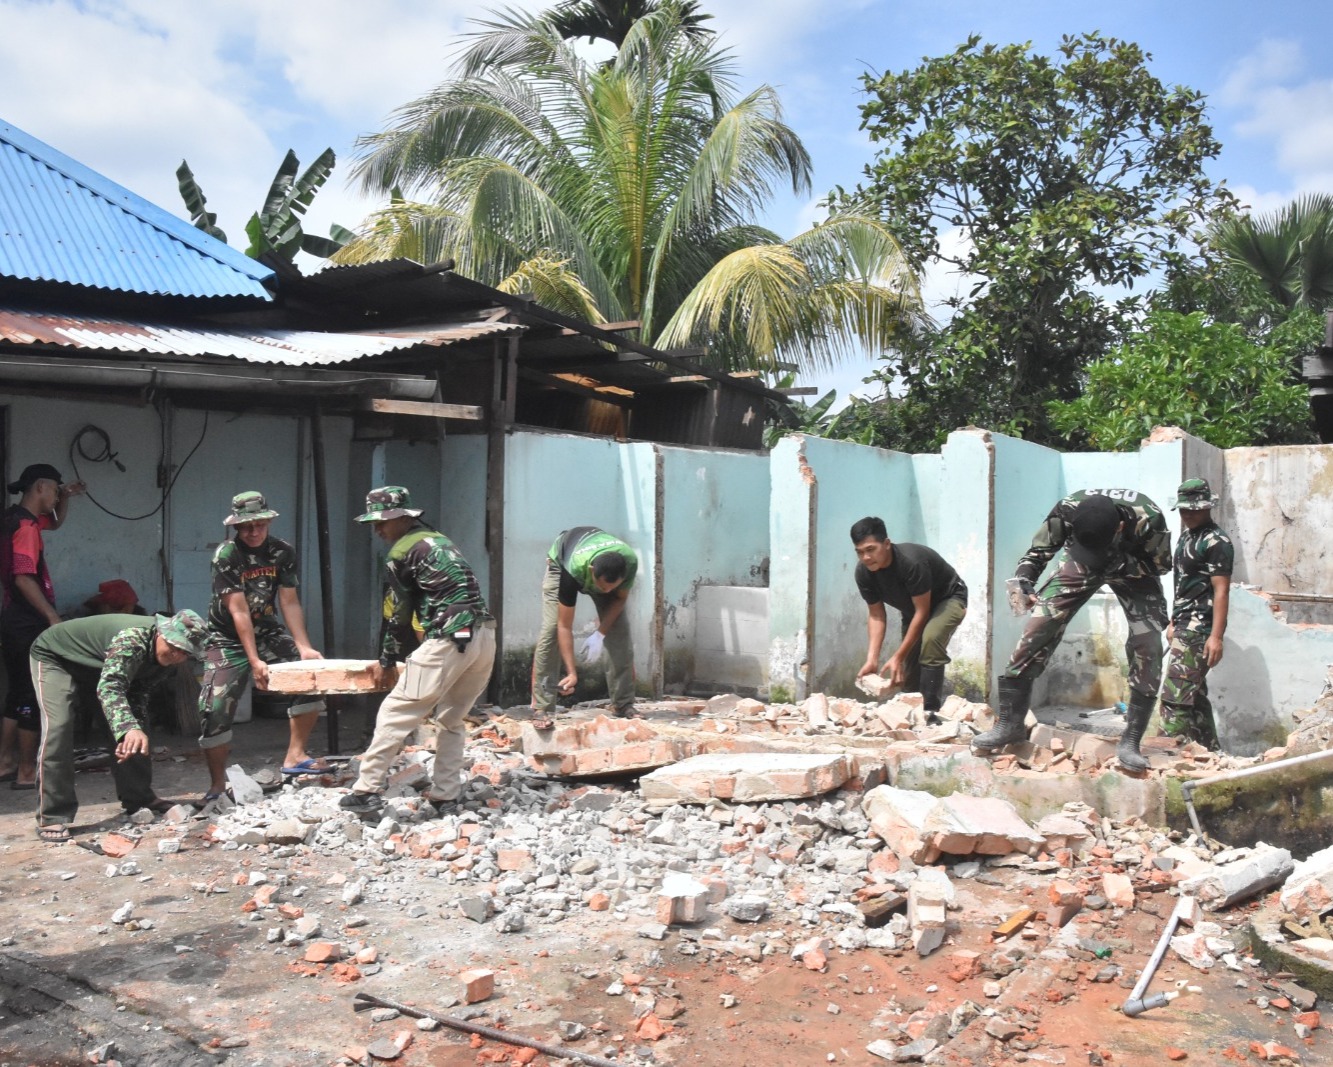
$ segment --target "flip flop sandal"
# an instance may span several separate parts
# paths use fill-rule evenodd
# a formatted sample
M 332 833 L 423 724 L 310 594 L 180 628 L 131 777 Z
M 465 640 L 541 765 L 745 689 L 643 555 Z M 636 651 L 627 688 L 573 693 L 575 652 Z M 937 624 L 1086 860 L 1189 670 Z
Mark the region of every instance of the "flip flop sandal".
M 332 772 L 334 768 L 325 762 L 321 767 L 319 759 L 311 758 L 289 767 L 281 767 L 281 773 L 285 776 L 316 776 Z
M 64 824 L 50 824 L 37 827 L 37 834 L 40 840 L 47 843 L 64 843 L 70 841 L 70 833 L 68 827 Z
M 20 791 L 30 791 L 36 789 L 36 782 L 26 783 L 22 783 L 15 780 L 10 785 L 11 790 Z
M 531 723 L 534 729 L 538 731 L 545 731 L 553 729 L 555 725 L 554 716 L 537 714 L 532 718 Z

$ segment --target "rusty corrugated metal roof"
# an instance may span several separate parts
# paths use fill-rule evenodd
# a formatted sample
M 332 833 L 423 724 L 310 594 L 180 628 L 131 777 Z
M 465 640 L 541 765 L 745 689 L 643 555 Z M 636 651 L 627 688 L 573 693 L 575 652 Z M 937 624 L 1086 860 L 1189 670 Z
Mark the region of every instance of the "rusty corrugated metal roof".
M 10 124 L 0 122 L 0 275 L 28 281 L 53 282 L 134 293 L 199 298 L 254 298 L 267 301 L 272 298 L 262 282 L 273 277 L 273 271 Z
M 191 327 L 134 320 L 57 314 L 0 308 L 0 343 L 65 347 L 77 349 L 180 357 L 219 356 L 252 362 L 300 366 L 332 365 L 419 347 L 443 347 L 479 339 L 524 332 L 520 324 L 487 322 L 452 323 L 383 332 L 363 331 L 337 333 L 278 329 Z

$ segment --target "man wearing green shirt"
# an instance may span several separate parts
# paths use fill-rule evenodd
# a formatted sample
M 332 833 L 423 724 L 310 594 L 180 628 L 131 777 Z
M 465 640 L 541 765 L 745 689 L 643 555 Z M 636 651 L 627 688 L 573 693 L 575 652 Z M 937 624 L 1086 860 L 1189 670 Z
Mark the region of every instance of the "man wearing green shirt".
M 66 841 L 78 807 L 74 784 L 73 742 L 75 710 L 81 692 L 94 691 L 116 742 L 113 772 L 118 798 L 127 812 L 161 805 L 152 788 L 147 729 L 147 704 L 152 687 L 172 676 L 175 666 L 189 658 L 202 659 L 209 640 L 204 622 L 195 612 L 186 610 L 173 616 L 99 615 L 57 624 L 44 631 L 31 645 L 30 664 L 42 721 L 43 736 L 38 769 L 39 806 L 37 816 L 39 838 L 51 842 Z
M 366 498 L 366 512 L 355 519 L 372 525 L 376 536 L 391 546 L 386 562 L 391 592 L 391 608 L 382 637 L 380 659 L 371 671 L 375 682 L 382 687 L 389 669 L 402 660 L 397 682 L 380 707 L 372 740 L 361 760 L 358 779 L 339 803 L 342 808 L 367 815 L 382 808 L 389 767 L 409 734 L 429 718 L 437 724 L 436 753 L 428 799 L 441 808 L 455 807 L 462 788 L 467 714 L 487 687 L 495 659 L 495 621 L 488 611 L 474 573 L 451 540 L 420 520 L 421 510 L 412 507 L 408 490 L 397 485 L 373 489 Z M 413 617 L 425 635 L 418 645 L 413 630 Z
M 584 663 L 596 666 L 604 657 L 609 698 L 617 716 L 632 715 L 634 704 L 633 646 L 624 608 L 637 571 L 638 558 L 632 547 L 597 527 L 584 526 L 562 531 L 548 553 L 542 588 L 543 607 L 541 628 L 535 649 L 532 676 L 533 726 L 540 730 L 552 728 L 558 695 L 573 695 L 578 682 L 573 635 L 574 614 L 578 593 L 589 595 L 598 611 L 598 628 L 584 642 L 579 651 Z M 565 673 L 557 677 L 557 668 L 562 666 Z

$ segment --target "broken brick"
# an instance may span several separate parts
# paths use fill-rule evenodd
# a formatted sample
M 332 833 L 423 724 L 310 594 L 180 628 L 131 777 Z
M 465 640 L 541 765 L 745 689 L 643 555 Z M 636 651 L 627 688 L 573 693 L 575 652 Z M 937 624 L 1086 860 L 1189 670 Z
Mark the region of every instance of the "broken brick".
M 460 973 L 459 978 L 463 985 L 462 996 L 465 1003 L 471 1004 L 486 1000 L 494 994 L 494 971 L 478 968 L 464 971 Z

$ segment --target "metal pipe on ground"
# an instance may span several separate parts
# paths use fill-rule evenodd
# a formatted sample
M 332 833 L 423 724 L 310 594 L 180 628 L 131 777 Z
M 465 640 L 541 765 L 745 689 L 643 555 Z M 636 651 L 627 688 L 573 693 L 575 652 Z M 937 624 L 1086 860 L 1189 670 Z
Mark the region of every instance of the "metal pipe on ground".
M 1143 995 L 1151 981 L 1182 918 L 1192 913 L 1195 904 L 1194 897 L 1182 896 L 1177 903 L 1150 958 L 1128 998 L 1121 1007 L 1122 1013 L 1129 1017 L 1135 1017 L 1149 1010 L 1167 1005 L 1180 995 L 1174 990 L 1155 994 L 1144 999 Z
M 517 1034 L 446 1015 L 437 1014 L 363 992 L 358 992 L 353 1001 L 354 1012 L 376 1007 L 391 1008 L 408 1017 L 430 1019 L 444 1026 L 512 1046 L 529 1048 L 558 1059 L 573 1059 L 594 1067 L 625 1067 L 621 1063 L 598 1056 L 558 1045 L 553 1045 Z
M 1181 791 L 1191 825 L 1200 839 L 1205 838 L 1193 802 L 1193 795 L 1196 790 L 1210 785 L 1262 775 L 1275 771 L 1326 760 L 1333 760 L 1333 750 L 1327 750 L 1241 769 L 1202 779 L 1182 782 Z

